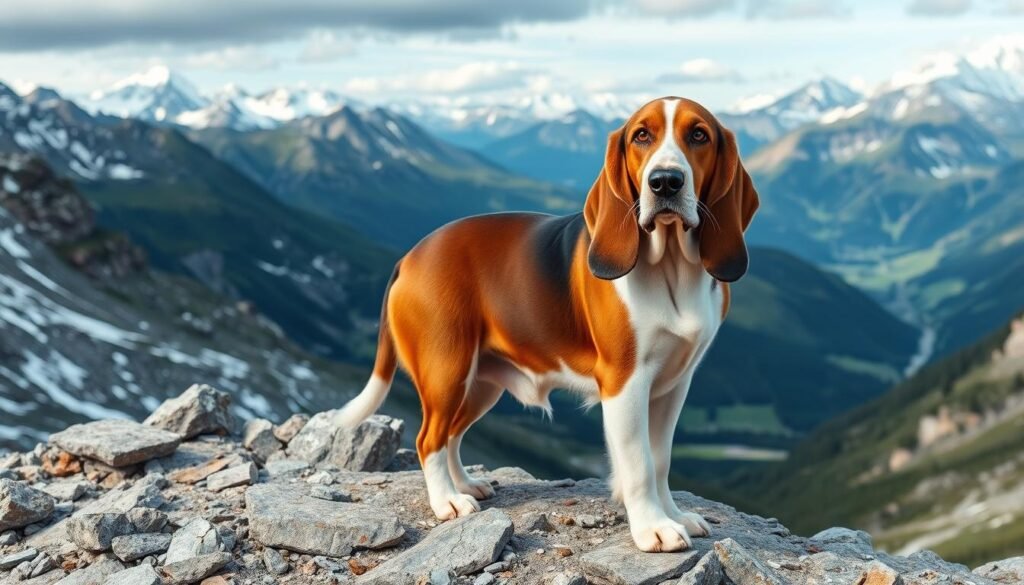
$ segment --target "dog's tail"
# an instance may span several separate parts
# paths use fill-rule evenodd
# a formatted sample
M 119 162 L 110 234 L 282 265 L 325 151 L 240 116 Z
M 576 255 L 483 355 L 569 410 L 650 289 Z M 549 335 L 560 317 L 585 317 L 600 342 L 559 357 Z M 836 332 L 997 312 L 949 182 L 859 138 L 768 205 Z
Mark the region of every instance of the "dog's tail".
M 387 315 L 390 291 L 399 274 L 400 262 L 395 268 L 385 291 L 380 320 L 377 352 L 372 375 L 361 392 L 341 409 L 335 419 L 336 424 L 344 428 L 354 427 L 376 412 L 384 402 L 389 392 L 397 367 L 397 354 Z

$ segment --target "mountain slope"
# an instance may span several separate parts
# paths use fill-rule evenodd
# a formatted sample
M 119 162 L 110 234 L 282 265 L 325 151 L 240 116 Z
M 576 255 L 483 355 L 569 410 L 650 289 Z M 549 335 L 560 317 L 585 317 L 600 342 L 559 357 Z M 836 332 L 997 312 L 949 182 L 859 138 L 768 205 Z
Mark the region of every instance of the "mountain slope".
M 572 194 L 539 182 L 513 175 L 475 154 L 438 140 L 405 118 L 379 108 L 364 113 L 345 107 L 325 117 L 304 119 L 274 129 L 242 133 L 223 129 L 212 129 L 191 133 L 194 138 L 220 157 L 290 205 L 342 221 L 378 241 L 406 248 L 440 225 L 463 216 L 507 209 L 561 211 L 575 210 L 579 207 Z
M 251 300 L 301 344 L 327 356 L 348 357 L 373 355 L 368 339 L 379 314 L 379 300 L 397 255 L 335 222 L 283 205 L 256 184 L 172 128 L 152 126 L 140 121 L 91 116 L 71 102 L 58 99 L 36 104 L 26 101 L 0 113 L 0 150 L 28 152 L 41 156 L 61 174 L 75 178 L 82 192 L 99 205 L 100 224 L 125 232 L 146 248 L 155 266 L 168 271 L 191 274 L 216 291 Z
M 122 259 L 134 257 L 131 245 L 94 225 L 90 208 L 69 182 L 55 177 L 38 159 L 0 153 L 0 369 L 0 446 L 26 449 L 67 425 L 97 418 L 141 418 L 161 402 L 201 379 L 234 394 L 234 411 L 246 417 L 267 416 L 336 407 L 362 385 L 364 373 L 352 367 L 320 360 L 302 352 L 283 336 L 278 326 L 242 303 L 218 296 L 191 280 L 149 270 L 135 260 L 127 264 Z M 391 406 L 401 411 L 401 401 Z
M 582 192 L 589 189 L 603 163 L 608 134 L 622 125 L 620 120 L 605 120 L 583 110 L 577 110 L 559 118 L 538 123 L 520 132 L 482 146 L 479 150 L 485 156 L 514 171 L 538 179 L 553 182 Z
M 1020 530 L 1015 529 L 1024 515 L 1024 327 L 1024 321 L 1016 321 L 966 349 L 929 366 L 873 402 L 835 419 L 807 438 L 785 464 L 738 476 L 733 483 L 739 492 L 778 512 L 780 518 L 792 520 L 794 530 L 809 531 L 836 523 L 864 528 L 875 534 L 877 544 L 905 554 L 925 547 L 957 561 L 974 564 L 1023 552 Z

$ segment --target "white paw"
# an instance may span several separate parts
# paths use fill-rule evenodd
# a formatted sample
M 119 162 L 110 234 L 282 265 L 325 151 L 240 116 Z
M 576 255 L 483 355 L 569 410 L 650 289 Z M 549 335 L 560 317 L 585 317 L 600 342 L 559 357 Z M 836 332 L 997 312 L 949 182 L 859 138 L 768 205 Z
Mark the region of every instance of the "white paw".
M 480 507 L 475 498 L 472 496 L 464 494 L 453 494 L 436 502 L 431 501 L 431 506 L 437 518 L 443 521 L 465 516 L 480 511 Z
M 685 550 L 693 546 L 686 527 L 681 524 L 667 518 L 645 525 L 630 526 L 633 539 L 638 548 L 645 552 L 669 552 Z
M 474 479 L 470 478 L 465 482 L 461 482 L 457 483 L 456 488 L 460 493 L 472 496 L 478 500 L 484 500 L 492 497 L 496 494 L 493 486 L 487 480 Z
M 688 534 L 692 537 L 703 537 L 710 536 L 711 529 L 707 521 L 699 514 L 688 512 L 675 511 L 674 513 L 670 513 L 670 518 L 685 527 Z

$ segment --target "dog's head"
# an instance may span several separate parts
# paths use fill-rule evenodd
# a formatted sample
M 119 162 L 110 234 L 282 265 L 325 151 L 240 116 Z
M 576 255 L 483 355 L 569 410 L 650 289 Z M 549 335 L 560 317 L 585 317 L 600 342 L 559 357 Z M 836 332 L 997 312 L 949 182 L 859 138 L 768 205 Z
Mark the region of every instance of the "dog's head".
M 735 138 L 712 114 L 696 102 L 679 98 L 662 98 L 646 104 L 609 136 L 604 167 L 589 194 L 585 208 L 585 216 L 590 234 L 589 264 L 593 275 L 603 279 L 616 279 L 630 272 L 637 262 L 642 230 L 651 233 L 659 223 L 681 222 L 684 230 L 698 230 L 701 261 L 709 275 L 723 282 L 737 281 L 747 270 L 748 258 L 743 234 L 758 207 L 758 195 L 741 163 Z

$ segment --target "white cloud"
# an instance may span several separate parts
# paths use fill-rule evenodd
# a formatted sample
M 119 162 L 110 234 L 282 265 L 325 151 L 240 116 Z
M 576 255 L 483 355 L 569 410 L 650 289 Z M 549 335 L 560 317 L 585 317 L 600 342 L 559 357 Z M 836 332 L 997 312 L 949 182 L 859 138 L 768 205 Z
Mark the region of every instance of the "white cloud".
M 912 15 L 923 16 L 953 16 L 960 15 L 968 11 L 972 6 L 972 0 L 913 0 L 907 7 L 907 12 Z
M 530 83 L 530 78 L 537 75 L 536 71 L 525 68 L 517 62 L 502 62 L 489 61 L 467 63 L 452 69 L 434 70 L 418 74 L 403 76 L 371 77 L 354 78 L 345 85 L 345 92 L 367 94 L 420 92 L 427 93 L 467 93 L 524 87 Z
M 846 17 L 852 15 L 852 10 L 845 0 L 748 0 L 746 13 L 749 18 L 762 18 L 782 20 L 790 20 Z
M 651 15 L 679 17 L 700 17 L 732 9 L 736 6 L 734 0 L 630 0 L 630 4 L 643 13 Z
M 736 70 L 712 59 L 700 58 L 687 61 L 681 64 L 677 70 L 658 76 L 658 82 L 679 83 L 695 83 L 728 82 L 735 83 L 744 81 L 743 76 Z
M 185 56 L 181 62 L 184 67 L 196 69 L 206 69 L 220 71 L 259 71 L 272 69 L 278 66 L 278 61 L 255 47 L 249 46 L 231 46 L 218 49 L 200 52 Z
M 355 46 L 351 41 L 338 38 L 333 31 L 325 30 L 318 30 L 311 33 L 298 58 L 300 62 L 317 63 L 330 62 L 356 54 Z

